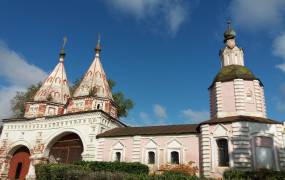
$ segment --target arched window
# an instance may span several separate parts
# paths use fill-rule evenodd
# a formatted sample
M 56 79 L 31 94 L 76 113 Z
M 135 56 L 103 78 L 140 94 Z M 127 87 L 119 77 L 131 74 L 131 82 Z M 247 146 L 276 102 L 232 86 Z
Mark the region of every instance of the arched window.
M 227 139 L 219 139 L 215 142 L 217 142 L 218 158 L 218 165 L 221 166 L 229 166 L 229 160 L 228 147 L 228 143 Z
M 176 151 L 172 151 L 171 154 L 171 164 L 179 164 L 179 153 Z
M 265 137 L 259 136 L 261 137 L 256 137 L 254 138 L 255 142 L 255 165 L 256 169 L 274 169 L 275 167 L 274 168 L 275 161 L 273 147 L 273 139 L 270 137 Z
M 121 152 L 116 152 L 115 156 L 116 154 L 116 161 L 119 161 L 120 163 L 121 159 Z
M 155 164 L 155 153 L 153 151 L 149 151 L 148 154 L 148 164 Z

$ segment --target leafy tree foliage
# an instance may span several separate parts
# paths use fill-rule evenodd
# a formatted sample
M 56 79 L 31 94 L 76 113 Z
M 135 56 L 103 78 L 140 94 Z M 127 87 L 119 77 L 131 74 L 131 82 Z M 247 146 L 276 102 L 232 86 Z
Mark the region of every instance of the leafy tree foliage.
M 117 92 L 113 93 L 113 97 L 115 102 L 118 106 L 118 117 L 127 117 L 128 115 L 129 110 L 133 108 L 134 106 L 134 104 L 132 100 L 130 99 L 125 98 L 124 94 L 123 93 L 119 91 L 120 92 Z
M 11 108 L 14 116 L 17 117 L 23 117 L 24 115 L 25 108 L 25 104 L 27 101 L 31 101 L 41 86 L 41 83 L 37 83 L 39 84 L 32 85 L 28 87 L 26 92 L 17 92 L 16 96 L 12 99 L 11 104 Z M 120 92 L 112 92 L 115 104 L 119 105 L 118 106 L 118 117 L 127 117 L 129 110 L 131 110 L 134 106 L 134 104 L 132 100 L 125 97 L 123 93 L 123 92 L 118 91 Z M 76 80 L 73 85 L 70 89 L 71 90 L 71 94 L 73 94 L 75 90 L 79 85 L 82 79 L 83 78 Z M 112 91 L 116 84 L 114 80 L 109 79 L 108 82 L 111 89 Z M 92 91 L 90 95 L 92 95 L 96 94 L 96 89 L 92 90 Z
M 110 79 L 108 79 L 108 83 L 110 88 L 111 88 L 114 100 L 114 101 L 118 107 L 118 117 L 127 117 L 128 115 L 129 110 L 131 110 L 134 106 L 134 102 L 130 99 L 126 98 L 123 93 L 124 92 L 118 91 L 120 92 L 113 92 L 114 86 L 115 88 L 116 82 L 114 80 Z
M 11 101 L 11 108 L 14 116 L 17 117 L 22 117 L 24 116 L 25 108 L 25 102 L 33 100 L 33 98 L 35 95 L 37 91 L 38 91 L 42 84 L 40 83 L 32 85 L 30 87 L 29 86 L 25 92 L 17 92 L 15 96 Z

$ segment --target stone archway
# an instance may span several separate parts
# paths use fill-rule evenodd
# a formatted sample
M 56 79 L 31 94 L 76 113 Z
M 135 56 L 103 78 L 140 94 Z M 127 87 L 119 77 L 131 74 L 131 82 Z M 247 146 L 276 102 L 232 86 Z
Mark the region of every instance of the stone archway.
M 66 163 L 66 164 L 81 160 L 82 160 L 82 156 L 81 155 L 83 151 L 83 145 L 82 141 L 78 135 L 74 133 L 64 133 L 53 140 L 49 150 L 49 162 L 52 163 Z
M 27 177 L 26 176 L 28 173 L 30 165 L 30 153 L 29 149 L 25 146 L 21 146 L 14 148 L 15 150 L 10 161 L 9 167 L 8 178 L 11 179 L 16 179 L 23 180 Z

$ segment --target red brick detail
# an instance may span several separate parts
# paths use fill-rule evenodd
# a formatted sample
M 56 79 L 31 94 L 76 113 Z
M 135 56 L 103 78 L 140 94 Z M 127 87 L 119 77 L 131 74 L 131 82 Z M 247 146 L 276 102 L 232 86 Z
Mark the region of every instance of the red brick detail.
M 64 114 L 64 108 L 63 107 L 59 107 L 58 110 L 58 114 Z
M 111 103 L 107 102 L 105 104 L 105 111 L 109 113 L 110 113 L 110 104 Z
M 85 108 L 83 109 L 87 110 L 91 110 L 92 108 L 92 101 L 93 103 L 92 99 L 86 99 L 85 102 Z
M 10 162 L 10 166 L 8 176 L 9 179 L 15 179 L 16 171 L 17 167 L 19 163 L 22 163 L 22 166 L 19 178 L 19 180 L 24 180 L 28 172 L 30 163 L 30 158 L 29 160 L 30 154 L 26 152 L 17 152 L 12 158 Z
M 30 105 L 29 104 L 25 104 L 25 112 L 28 112 L 30 107 Z
M 38 115 L 39 117 L 44 115 L 46 109 L 46 105 L 44 104 L 40 104 L 39 107 Z

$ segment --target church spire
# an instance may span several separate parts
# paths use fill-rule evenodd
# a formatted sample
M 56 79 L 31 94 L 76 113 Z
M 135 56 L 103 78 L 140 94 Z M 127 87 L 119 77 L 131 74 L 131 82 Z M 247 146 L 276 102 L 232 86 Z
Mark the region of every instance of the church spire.
M 34 98 L 34 101 L 45 101 L 57 103 L 61 104 L 65 104 L 70 96 L 70 92 L 69 88 L 66 74 L 64 66 L 65 51 L 64 50 L 67 40 L 67 39 L 68 38 L 64 37 L 63 42 L 62 48 L 61 48 L 59 56 L 59 62 L 51 73 L 48 77 L 43 83 L 41 87 L 36 94 Z
M 230 39 L 235 39 L 236 35 L 236 32 L 232 29 L 231 25 L 231 21 L 229 20 L 228 19 L 227 24 L 228 26 L 226 31 L 224 33 L 224 42 L 228 42 L 226 41 Z
M 241 48 L 237 47 L 235 40 L 236 36 L 236 33 L 232 27 L 231 22 L 232 21 L 227 21 L 227 28 L 225 32 L 224 33 L 224 42 L 226 47 L 220 50 L 220 54 L 221 64 L 222 67 L 230 65 L 239 65 L 244 66 L 243 50 Z
M 63 43 L 62 47 L 60 51 L 59 58 L 60 56 L 59 60 L 60 62 L 64 62 L 64 60 L 66 53 L 65 55 L 65 50 L 64 49 L 67 42 L 67 37 L 64 37 L 63 39 Z
M 101 41 L 100 36 L 99 34 L 97 44 L 95 50 L 95 57 L 93 61 L 88 70 L 84 76 L 79 86 L 78 87 L 75 91 L 73 97 L 88 96 L 95 96 L 108 99 L 113 100 L 112 93 L 110 88 L 102 65 L 100 59 L 101 45 Z
M 97 43 L 95 50 L 95 56 L 99 56 L 98 57 L 100 56 L 101 48 L 101 38 L 100 34 L 98 34 L 98 38 Z

